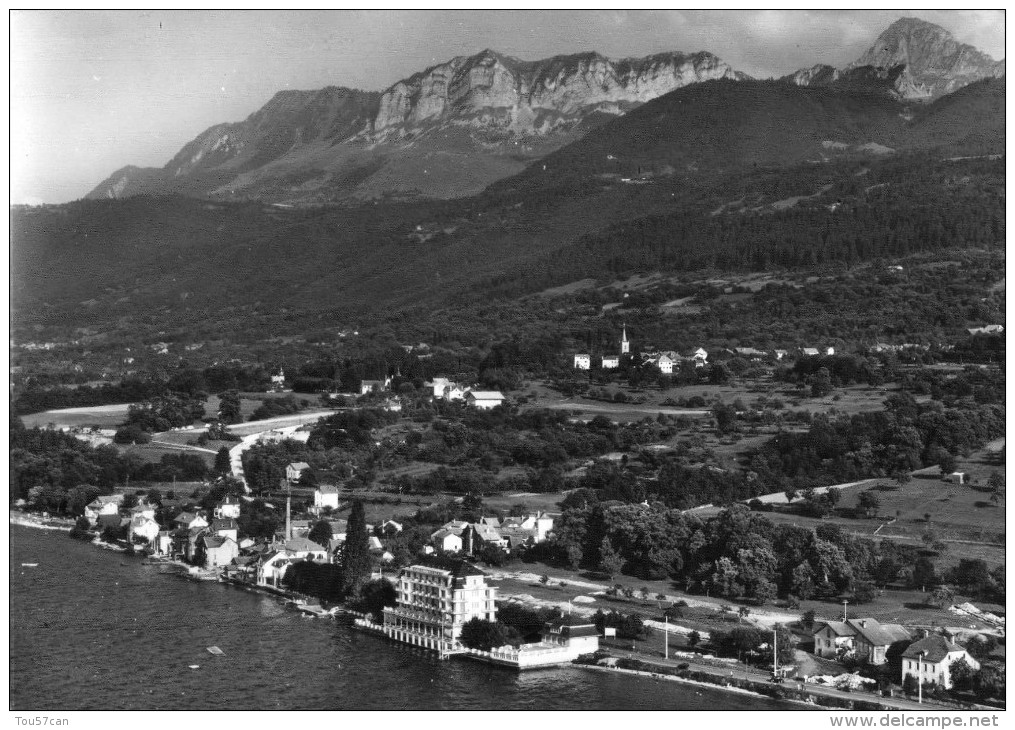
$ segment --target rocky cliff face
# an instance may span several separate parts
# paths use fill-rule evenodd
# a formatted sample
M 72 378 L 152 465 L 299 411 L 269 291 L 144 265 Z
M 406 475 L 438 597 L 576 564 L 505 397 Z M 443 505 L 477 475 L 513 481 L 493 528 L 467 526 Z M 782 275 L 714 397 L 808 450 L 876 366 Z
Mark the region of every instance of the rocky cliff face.
M 457 57 L 400 81 L 382 93 L 331 87 L 317 91 L 283 91 L 243 122 L 213 126 L 187 145 L 163 168 L 122 168 L 97 187 L 88 197 L 123 197 L 143 193 L 180 193 L 230 199 L 251 197 L 296 202 L 321 202 L 395 194 L 449 197 L 477 192 L 494 180 L 520 171 L 526 163 L 571 142 L 587 129 L 674 89 L 711 79 L 747 79 L 711 53 L 665 53 L 639 59 L 612 60 L 593 53 L 526 62 L 488 50 L 470 57 Z
M 448 122 L 521 134 L 545 135 L 562 126 L 577 124 L 590 110 L 618 114 L 629 108 L 686 85 L 714 79 L 739 79 L 747 78 L 710 53 L 687 55 L 676 53 L 660 54 L 646 58 L 615 61 L 594 53 L 559 57 L 536 62 L 525 62 L 487 50 L 472 57 L 458 57 L 397 83 L 383 94 L 372 132 L 381 137 L 431 124 Z
M 1005 76 L 1005 60 L 997 62 L 971 45 L 959 43 L 945 28 L 914 18 L 902 18 L 894 23 L 879 36 L 871 47 L 842 71 L 826 65 L 798 71 L 783 78 L 787 82 L 805 86 L 847 86 L 855 88 L 865 86 L 873 90 L 885 91 L 901 99 L 930 100 L 953 92 L 976 81 L 987 78 L 999 78 Z

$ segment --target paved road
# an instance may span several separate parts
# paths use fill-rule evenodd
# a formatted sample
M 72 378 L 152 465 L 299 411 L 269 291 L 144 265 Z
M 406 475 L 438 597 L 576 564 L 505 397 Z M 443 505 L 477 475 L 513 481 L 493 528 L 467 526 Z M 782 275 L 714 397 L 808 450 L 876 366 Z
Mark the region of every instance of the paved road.
M 681 656 L 667 660 L 661 657 L 638 652 L 620 651 L 611 648 L 611 654 L 639 660 L 649 664 L 661 667 L 673 667 L 685 662 L 691 665 L 694 670 L 703 672 L 715 677 L 734 678 L 745 678 L 757 681 L 768 682 L 771 673 L 767 669 L 763 670 L 737 663 L 734 667 L 721 667 Z M 815 695 L 834 697 L 851 701 L 875 701 L 896 709 L 914 711 L 937 711 L 954 710 L 957 708 L 926 703 L 922 705 L 913 700 L 897 697 L 890 698 L 882 697 L 866 691 L 847 692 L 824 686 L 787 680 L 784 686 L 793 689 L 803 689 Z
M 607 414 L 632 413 L 641 413 L 649 415 L 659 414 L 694 417 L 703 417 L 711 415 L 711 411 L 707 410 L 665 408 L 661 407 L 647 407 L 643 405 L 630 404 L 603 405 L 580 402 L 563 401 L 565 402 L 552 403 L 538 406 L 550 409 L 563 410 L 571 410 Z

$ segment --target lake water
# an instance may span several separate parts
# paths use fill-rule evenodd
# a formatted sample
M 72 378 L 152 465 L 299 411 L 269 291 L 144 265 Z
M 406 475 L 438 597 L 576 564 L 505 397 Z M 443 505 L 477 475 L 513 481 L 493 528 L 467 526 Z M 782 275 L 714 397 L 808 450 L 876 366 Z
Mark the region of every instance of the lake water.
M 794 709 L 784 704 L 685 685 L 568 667 L 521 673 L 461 660 L 439 661 L 432 655 L 353 630 L 346 619 L 313 619 L 283 609 L 276 599 L 218 583 L 197 583 L 163 572 L 166 568 L 70 539 L 66 533 L 11 525 L 10 609 L 10 709 L 15 710 L 266 710 L 455 710 L 777 710 Z M 226 654 L 217 658 L 205 650 L 218 645 Z M 39 563 L 35 568 L 21 567 L 21 563 Z

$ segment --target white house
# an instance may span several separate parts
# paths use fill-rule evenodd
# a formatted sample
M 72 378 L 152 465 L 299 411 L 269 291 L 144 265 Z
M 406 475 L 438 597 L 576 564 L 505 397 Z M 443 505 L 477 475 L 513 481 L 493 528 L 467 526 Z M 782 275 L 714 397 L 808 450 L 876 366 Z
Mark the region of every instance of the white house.
M 284 389 L 285 381 L 285 377 L 284 372 L 281 367 L 277 374 L 271 376 L 272 389 L 280 391 Z
M 305 462 L 294 462 L 288 464 L 286 468 L 286 477 L 287 481 L 294 482 L 298 481 L 303 470 L 309 469 L 310 465 Z
M 447 378 L 441 377 L 435 377 L 432 382 L 428 383 L 427 385 L 432 388 L 432 397 L 434 398 L 441 399 L 445 397 L 445 389 L 453 385 L 453 382 Z
M 482 409 L 491 409 L 501 405 L 506 398 L 498 391 L 470 391 L 466 396 L 466 403 L 471 406 Z
M 164 530 L 160 530 L 156 537 L 150 544 L 155 555 L 167 555 L 171 553 L 172 549 L 173 539 L 170 531 Z
M 160 532 L 160 527 L 155 520 L 142 514 L 135 514 L 131 519 L 128 528 L 128 540 L 133 542 L 135 536 L 145 539 L 149 544 L 153 544 Z
M 539 512 L 535 518 L 536 542 L 542 542 L 547 539 L 548 534 L 552 531 L 554 523 L 554 519 L 544 512 Z
M 707 351 L 700 347 L 691 353 L 691 359 L 694 360 L 696 367 L 704 366 L 707 361 L 708 355 Z
M 297 559 L 290 554 L 283 550 L 277 550 L 270 553 L 264 558 L 258 568 L 257 573 L 258 583 L 262 585 L 270 585 L 278 587 L 287 569 Z
M 132 518 L 139 515 L 153 520 L 155 519 L 156 507 L 153 505 L 146 502 L 143 502 L 130 509 L 130 514 Z
M 230 539 L 235 542 L 238 542 L 238 523 L 233 518 L 219 518 L 213 520 L 210 526 L 211 533 L 219 537 L 225 537 Z
M 934 683 L 946 689 L 951 689 L 950 665 L 960 657 L 974 670 L 978 670 L 981 665 L 962 648 L 939 634 L 932 634 L 912 644 L 902 653 L 902 675 L 904 680 L 907 675 L 915 676 L 918 681 Z
M 327 548 L 306 538 L 295 538 L 284 543 L 284 551 L 297 560 L 304 560 L 308 558 L 317 561 L 325 561 L 329 558 Z
M 801 355 L 808 357 L 816 357 L 820 355 L 819 349 L 815 348 L 809 347 L 801 348 Z
M 322 485 L 314 491 L 314 505 L 313 510 L 315 514 L 320 514 L 320 512 L 329 507 L 334 510 L 337 510 L 339 505 L 339 491 L 337 486 L 331 485 Z
M 574 368 L 582 370 L 590 370 L 591 366 L 591 356 L 586 353 L 581 353 L 574 356 Z
M 670 357 L 664 354 L 659 357 L 656 362 L 656 365 L 662 374 L 672 374 L 673 370 L 674 362 Z
M 186 529 L 203 528 L 208 527 L 208 523 L 201 514 L 182 512 L 173 521 L 178 528 Z
M 379 392 L 387 390 L 390 386 L 391 382 L 391 377 L 386 377 L 384 381 L 376 380 L 361 380 L 360 394 L 365 395 L 374 392 Z
M 235 519 L 239 519 L 241 512 L 241 501 L 236 497 L 228 494 L 223 501 L 214 509 L 214 518 Z
M 213 568 L 227 566 L 239 555 L 238 546 L 235 540 L 229 537 L 204 534 L 199 539 L 204 551 L 204 563 L 206 568 Z
M 620 358 L 616 355 L 612 355 L 608 356 L 604 355 L 602 358 L 602 363 L 601 367 L 604 369 L 615 369 L 619 367 L 620 362 Z
M 440 529 L 432 535 L 432 541 L 435 547 L 446 552 L 461 552 L 463 545 L 462 539 L 460 535 L 449 529 Z
M 834 356 L 835 354 L 835 348 L 833 347 L 826 347 L 825 350 L 825 355 L 828 356 Z
M 95 523 L 100 515 L 117 515 L 119 512 L 119 508 L 123 501 L 124 495 L 120 494 L 115 494 L 111 495 L 103 495 L 98 497 L 86 506 L 84 514 L 91 523 Z
M 389 519 L 382 523 L 381 528 L 386 535 L 391 535 L 399 533 L 403 530 L 403 525 L 400 523 Z

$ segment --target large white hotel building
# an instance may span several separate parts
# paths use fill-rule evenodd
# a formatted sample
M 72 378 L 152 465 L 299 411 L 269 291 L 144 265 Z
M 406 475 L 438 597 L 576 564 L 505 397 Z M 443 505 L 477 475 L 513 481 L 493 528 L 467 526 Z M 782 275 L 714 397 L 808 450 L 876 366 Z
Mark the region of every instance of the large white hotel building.
M 463 625 L 473 618 L 496 621 L 495 587 L 485 584 L 486 573 L 463 560 L 430 556 L 401 571 L 397 584 L 397 606 L 384 609 L 384 632 L 388 637 L 445 654 L 462 649 L 459 639 Z

